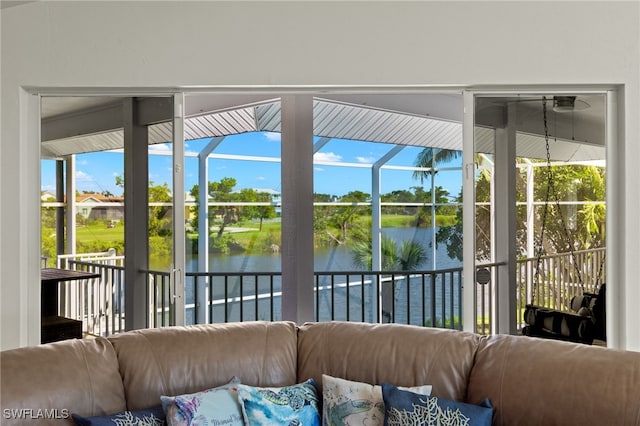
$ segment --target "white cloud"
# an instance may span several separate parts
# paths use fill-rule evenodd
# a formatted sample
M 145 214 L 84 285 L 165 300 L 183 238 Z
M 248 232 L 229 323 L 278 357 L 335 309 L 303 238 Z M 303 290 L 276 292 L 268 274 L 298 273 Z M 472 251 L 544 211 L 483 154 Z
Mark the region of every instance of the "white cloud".
M 314 170 L 320 172 L 326 171 L 325 170 L 324 168 L 316 167 L 315 166 Z
M 172 151 L 172 149 L 171 145 L 165 143 L 163 144 L 158 144 L 150 145 L 149 148 L 150 151 Z
M 281 142 L 281 134 L 276 132 L 263 132 L 264 137 L 268 140 L 271 141 Z
M 375 162 L 376 159 L 373 157 L 365 157 L 357 156 L 356 159 L 359 163 L 371 164 L 371 163 Z
M 258 180 L 265 180 L 267 179 L 263 176 L 259 176 L 255 178 Z
M 314 160 L 319 161 L 334 162 L 338 162 L 342 160 L 342 156 L 339 155 L 332 152 L 320 152 L 314 154 Z
M 77 171 L 76 172 L 76 180 L 79 181 L 83 181 L 85 182 L 94 180 L 92 176 L 89 174 L 79 170 Z

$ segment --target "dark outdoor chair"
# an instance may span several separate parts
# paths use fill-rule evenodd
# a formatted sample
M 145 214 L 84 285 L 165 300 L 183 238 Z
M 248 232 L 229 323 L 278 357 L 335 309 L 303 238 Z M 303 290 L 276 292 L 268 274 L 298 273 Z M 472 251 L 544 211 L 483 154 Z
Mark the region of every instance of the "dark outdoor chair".
M 587 344 L 592 344 L 595 339 L 606 341 L 605 284 L 601 284 L 598 293 L 585 293 L 581 296 L 576 296 L 571 300 L 570 307 L 574 312 L 562 312 L 532 305 L 526 305 L 524 315 L 524 320 L 527 324 L 522 331 L 524 335 L 538 337 L 576 342 Z

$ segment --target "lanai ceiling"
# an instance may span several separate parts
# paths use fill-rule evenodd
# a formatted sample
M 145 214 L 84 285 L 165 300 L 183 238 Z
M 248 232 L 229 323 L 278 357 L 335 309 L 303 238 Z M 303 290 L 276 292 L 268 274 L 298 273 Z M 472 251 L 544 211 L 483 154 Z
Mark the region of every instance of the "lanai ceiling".
M 314 135 L 320 137 L 367 141 L 397 145 L 425 147 L 462 151 L 462 96 L 453 94 L 334 94 L 314 98 Z M 123 97 L 42 97 L 42 158 L 53 159 L 73 154 L 119 149 L 123 148 Z M 280 132 L 280 99 L 271 95 L 237 95 L 196 93 L 187 96 L 185 103 L 185 139 L 189 140 L 259 131 Z M 494 129 L 512 125 L 516 128 L 516 156 L 531 158 L 546 158 L 542 109 L 542 96 L 534 97 L 502 97 L 478 98 L 476 105 L 475 143 L 477 152 L 493 153 Z M 553 95 L 547 95 L 548 124 L 552 161 L 580 161 L 601 160 L 605 158 L 604 139 L 604 95 L 579 96 L 577 101 L 581 107 L 569 112 L 553 112 Z M 172 128 L 168 119 L 172 111 L 171 98 L 148 97 L 135 100 L 144 107 L 141 120 L 149 126 L 149 145 L 165 143 L 172 139 Z M 512 115 L 509 121 L 508 110 Z

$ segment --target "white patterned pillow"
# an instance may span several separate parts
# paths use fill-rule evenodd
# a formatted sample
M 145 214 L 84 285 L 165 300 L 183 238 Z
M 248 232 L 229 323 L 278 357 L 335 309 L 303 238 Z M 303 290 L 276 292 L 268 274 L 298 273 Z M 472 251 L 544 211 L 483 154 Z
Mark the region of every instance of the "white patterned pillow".
M 383 399 L 381 386 L 359 382 L 323 375 L 323 426 L 349 426 L 353 425 L 382 426 L 384 422 L 385 409 Z M 410 388 L 402 388 L 425 395 L 430 395 L 432 385 L 424 385 Z
M 162 407 L 166 414 L 168 426 L 179 425 L 206 424 L 213 425 L 218 424 L 228 426 L 244 426 L 241 408 L 238 399 L 237 388 L 240 382 L 235 376 L 230 382 L 222 386 L 195 393 L 176 396 L 161 396 Z

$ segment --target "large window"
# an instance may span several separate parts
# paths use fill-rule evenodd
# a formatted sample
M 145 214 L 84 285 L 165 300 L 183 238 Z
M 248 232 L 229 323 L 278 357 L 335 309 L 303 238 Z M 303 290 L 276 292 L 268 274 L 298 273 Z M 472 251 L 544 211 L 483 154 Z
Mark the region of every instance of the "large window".
M 463 312 L 473 312 L 476 332 L 499 331 L 502 320 L 519 327 L 523 303 L 533 301 L 556 305 L 581 289 L 592 290 L 604 280 L 605 221 L 604 94 L 479 95 L 475 104 L 473 164 L 463 164 L 463 96 L 459 93 L 391 93 L 307 95 L 312 104 L 313 128 L 308 135 L 312 155 L 283 161 L 281 95 L 186 93 L 182 113 L 175 122 L 174 98 L 43 98 L 43 127 L 78 123 L 67 114 L 52 114 L 73 106 L 75 118 L 92 117 L 101 129 L 85 134 L 42 141 L 42 263 L 52 266 L 67 258 L 89 262 L 88 252 L 100 256 L 105 276 L 115 277 L 106 291 L 109 314 L 86 322 L 102 325 L 96 335 L 120 330 L 112 325 L 123 319 L 125 235 L 136 235 L 139 208 L 126 212 L 127 203 L 146 207 L 144 242 L 147 258 L 135 271 L 145 275 L 145 311 L 151 326 L 175 324 L 175 309 L 184 309 L 183 323 L 282 319 L 283 262 L 314 261 L 314 276 L 294 285 L 313 287 L 313 319 L 408 323 L 423 326 L 463 328 Z M 283 256 L 283 226 L 296 217 L 296 206 L 283 216 L 283 171 L 312 169 L 313 231 L 313 247 Z M 473 267 L 464 273 L 482 269 L 474 289 L 474 310 L 463 310 L 463 245 L 473 244 Z M 140 144 L 127 144 L 122 105 L 133 105 L 141 112 L 131 131 L 146 142 L 133 163 L 124 161 Z M 464 235 L 463 186 L 470 172 L 473 177 L 474 213 L 475 235 Z M 566 255 L 562 287 L 554 287 L 550 265 Z M 65 297 L 80 307 L 90 305 L 91 291 Z M 141 182 L 148 197 L 141 202 L 128 188 Z M 183 305 L 175 305 L 177 283 L 184 283 Z M 78 307 L 71 315 L 95 315 Z M 508 300 L 510 317 L 499 313 Z M 497 286 L 501 280 L 518 283 L 514 286 Z M 184 256 L 184 269 L 175 259 Z M 536 284 L 544 275 L 545 285 Z

